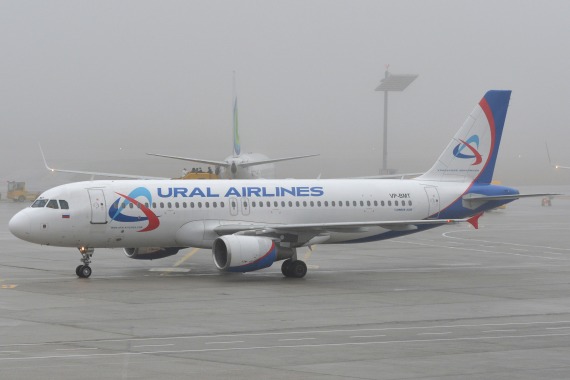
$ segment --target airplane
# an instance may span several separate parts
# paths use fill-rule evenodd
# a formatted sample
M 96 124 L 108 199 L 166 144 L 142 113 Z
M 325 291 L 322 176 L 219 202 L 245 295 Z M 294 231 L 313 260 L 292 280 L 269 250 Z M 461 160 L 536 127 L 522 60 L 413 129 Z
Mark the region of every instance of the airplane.
M 248 179 L 275 178 L 275 167 L 274 163 L 318 156 L 320 154 L 313 154 L 287 157 L 272 159 L 260 153 L 242 153 L 239 135 L 238 124 L 238 109 L 237 96 L 234 95 L 233 114 L 233 154 L 222 161 L 209 160 L 197 158 L 192 158 L 152 153 L 147 153 L 147 155 L 193 162 L 201 164 L 211 165 L 215 167 L 215 173 L 219 178 L 230 179 Z M 99 172 L 64 169 L 58 169 L 48 166 L 43 150 L 40 144 L 40 151 L 46 168 L 52 172 L 59 172 L 91 175 L 91 180 L 96 176 L 139 179 L 170 179 L 163 177 L 103 172 Z M 235 91 L 235 77 L 234 79 L 234 93 Z
M 215 166 L 215 172 L 220 178 L 229 179 L 248 179 L 275 178 L 275 168 L 274 163 L 279 162 L 311 157 L 317 156 L 320 154 L 313 154 L 287 157 L 272 159 L 260 153 L 242 153 L 239 135 L 238 122 L 238 109 L 237 96 L 234 96 L 233 113 L 233 153 L 222 161 L 210 160 L 169 155 L 153 153 L 146 153 L 148 155 L 210 165 Z M 235 91 L 235 77 L 234 79 L 234 93 Z
M 77 277 L 88 278 L 91 274 L 90 262 L 95 248 L 123 248 L 127 257 L 134 259 L 157 259 L 173 255 L 188 247 L 211 248 L 215 267 L 222 272 L 248 272 L 270 267 L 274 262 L 282 261 L 281 270 L 285 277 L 302 278 L 307 274 L 307 265 L 297 257 L 297 248 L 321 244 L 362 243 L 399 237 L 443 225 L 467 222 L 477 228 L 482 213 L 523 197 L 550 195 L 546 194 L 521 194 L 516 189 L 491 183 L 511 93 L 506 90 L 493 90 L 487 92 L 431 168 L 421 176 L 411 179 L 294 179 L 249 181 L 245 180 L 209 180 L 190 182 L 170 180 L 104 180 L 78 182 L 59 186 L 46 191 L 29 207 L 15 214 L 8 223 L 11 233 L 22 240 L 43 245 L 79 248 L 82 263 L 76 269 Z

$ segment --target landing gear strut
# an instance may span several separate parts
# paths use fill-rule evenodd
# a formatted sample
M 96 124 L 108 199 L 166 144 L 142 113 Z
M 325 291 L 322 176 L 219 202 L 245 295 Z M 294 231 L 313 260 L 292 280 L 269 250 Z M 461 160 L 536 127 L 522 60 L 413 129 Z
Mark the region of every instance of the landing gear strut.
M 91 276 L 92 271 L 89 265 L 91 262 L 91 258 L 94 252 L 94 248 L 79 247 L 79 251 L 82 256 L 83 257 L 79 260 L 84 264 L 77 266 L 76 271 L 76 275 L 81 278 L 87 278 Z

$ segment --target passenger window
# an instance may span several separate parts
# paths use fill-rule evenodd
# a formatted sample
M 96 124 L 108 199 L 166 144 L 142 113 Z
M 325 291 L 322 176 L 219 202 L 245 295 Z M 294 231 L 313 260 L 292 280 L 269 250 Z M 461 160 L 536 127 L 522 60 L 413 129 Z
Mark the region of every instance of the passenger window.
M 172 206 L 171 202 L 168 202 L 167 204 L 169 209 L 173 208 L 172 207 Z
M 317 206 L 320 207 L 321 207 L 321 201 L 317 201 Z
M 412 206 L 412 202 L 410 199 L 408 202 L 409 207 L 410 206 Z
M 187 203 L 185 202 L 182 203 L 183 208 L 187 208 Z
M 395 200 L 395 206 L 398 206 L 399 205 L 398 200 Z
M 389 201 L 387 202 L 388 206 L 391 206 L 391 201 Z
M 160 202 L 160 207 L 161 209 L 164 208 L 164 203 L 162 202 Z
M 67 201 L 63 200 L 59 200 L 61 210 L 62 209 L 69 209 L 69 206 Z
M 208 208 L 209 208 L 209 202 L 205 202 L 205 207 Z
M 369 201 L 367 201 L 367 206 L 371 206 L 371 202 Z
M 134 207 L 133 203 L 130 203 L 129 206 L 131 209 Z
M 281 205 L 284 209 L 285 205 L 285 201 L 282 201 L 281 204 Z
M 59 209 L 59 207 L 57 201 L 58 200 L 49 200 L 46 206 L 47 208 L 58 209 Z
M 296 201 L 296 206 L 297 208 L 300 207 L 300 202 L 298 201 Z
M 292 201 L 289 201 L 288 203 L 289 207 L 292 207 L 293 205 Z
M 362 201 L 360 201 L 360 206 L 364 206 L 364 202 Z
M 378 201 L 375 200 L 374 202 L 374 206 L 378 206 Z
M 259 207 L 263 207 L 263 201 L 260 201 L 259 203 Z
M 331 206 L 334 207 L 335 207 L 335 201 L 331 201 Z
M 176 202 L 175 204 L 175 208 L 179 208 L 179 202 Z
M 217 208 L 217 202 L 213 202 L 213 207 L 216 208 Z
M 328 207 L 328 201 L 325 201 L 324 204 L 325 207 Z
M 310 206 L 313 207 L 314 207 L 314 201 L 310 201 Z
M 357 202 L 355 201 L 353 201 L 353 206 L 356 207 L 357 206 Z
M 305 201 L 303 201 L 303 207 L 307 207 L 307 202 Z
M 341 201 L 338 202 L 340 208 L 341 207 L 343 206 L 343 202 Z
M 221 202 L 220 205 L 221 208 L 225 207 L 224 206 L 224 202 Z
M 381 206 L 385 206 L 385 202 L 383 201 L 381 201 Z
M 152 205 L 153 208 L 156 208 L 156 202 L 153 202 Z
M 274 207 L 277 208 L 278 207 L 278 203 L 276 200 L 274 203 Z
M 200 202 L 197 203 L 198 207 L 198 208 L 202 208 L 202 203 Z

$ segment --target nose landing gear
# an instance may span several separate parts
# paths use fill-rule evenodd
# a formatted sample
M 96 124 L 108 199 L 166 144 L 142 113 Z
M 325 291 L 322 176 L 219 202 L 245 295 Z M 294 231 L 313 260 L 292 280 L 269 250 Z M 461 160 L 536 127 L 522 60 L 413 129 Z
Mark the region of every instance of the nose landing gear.
M 91 276 L 92 271 L 89 265 L 91 262 L 91 258 L 94 252 L 94 248 L 79 247 L 79 251 L 82 256 L 83 257 L 79 260 L 84 264 L 77 266 L 76 271 L 76 275 L 81 278 L 87 278 Z

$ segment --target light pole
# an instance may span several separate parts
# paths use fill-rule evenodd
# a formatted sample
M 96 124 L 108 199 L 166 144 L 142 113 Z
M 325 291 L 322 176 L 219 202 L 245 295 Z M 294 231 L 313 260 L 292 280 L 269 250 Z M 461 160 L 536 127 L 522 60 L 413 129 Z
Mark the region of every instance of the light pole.
M 388 113 L 388 93 L 392 91 L 398 91 L 400 92 L 406 89 L 418 76 L 417 74 L 399 74 L 395 75 L 390 73 L 388 70 L 389 66 L 387 64 L 384 79 L 382 79 L 380 84 L 374 91 L 384 91 L 384 118 L 383 141 L 383 153 L 382 168 L 379 173 L 384 175 L 393 174 L 396 170 L 387 168 L 387 135 Z

